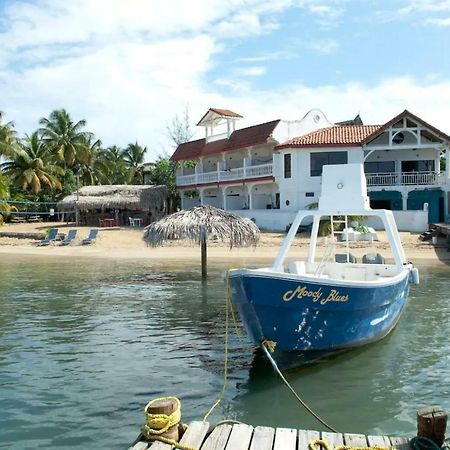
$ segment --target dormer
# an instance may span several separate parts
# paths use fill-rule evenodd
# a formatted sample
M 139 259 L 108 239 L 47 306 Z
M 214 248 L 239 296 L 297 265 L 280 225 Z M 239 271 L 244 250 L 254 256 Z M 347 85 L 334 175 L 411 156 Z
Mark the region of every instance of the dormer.
M 198 123 L 197 126 L 201 126 L 205 127 L 205 135 L 206 143 L 222 139 L 229 138 L 235 129 L 236 121 L 244 117 L 229 110 L 224 109 L 210 108 Z

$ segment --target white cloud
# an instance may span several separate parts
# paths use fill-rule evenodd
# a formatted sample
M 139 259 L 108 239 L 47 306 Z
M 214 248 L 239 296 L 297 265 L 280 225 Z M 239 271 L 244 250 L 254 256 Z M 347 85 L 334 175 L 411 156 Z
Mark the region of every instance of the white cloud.
M 254 66 L 250 67 L 243 67 L 236 70 L 236 72 L 238 75 L 254 77 L 264 75 L 266 72 L 266 67 L 262 66 Z
M 441 26 L 450 26 L 450 17 L 448 17 L 443 19 L 441 18 L 428 19 L 426 22 L 427 23 L 436 25 Z
M 321 54 L 326 55 L 331 53 L 335 51 L 339 46 L 337 42 L 335 40 L 331 39 L 326 39 L 322 40 L 319 40 L 305 44 L 305 46 Z

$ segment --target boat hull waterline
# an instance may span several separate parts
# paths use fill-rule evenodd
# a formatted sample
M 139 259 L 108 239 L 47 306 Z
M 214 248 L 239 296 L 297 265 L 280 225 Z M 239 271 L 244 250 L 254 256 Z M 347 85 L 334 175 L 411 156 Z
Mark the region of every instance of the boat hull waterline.
M 408 297 L 410 272 L 406 270 L 384 284 L 362 285 L 299 278 L 280 273 L 262 273 L 246 269 L 230 271 L 230 285 L 232 302 L 236 305 L 247 332 L 257 346 L 264 340 L 274 341 L 278 351 L 336 350 L 360 346 L 383 338 L 394 328 L 399 319 Z

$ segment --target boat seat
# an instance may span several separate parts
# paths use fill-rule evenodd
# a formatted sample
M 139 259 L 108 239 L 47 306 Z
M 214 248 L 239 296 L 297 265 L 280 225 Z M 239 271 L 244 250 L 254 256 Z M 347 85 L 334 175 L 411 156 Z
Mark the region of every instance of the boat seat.
M 356 258 L 353 254 L 349 253 L 348 256 L 348 260 L 347 258 L 347 254 L 345 253 L 339 253 L 335 254 L 335 262 L 340 263 L 348 263 L 346 262 L 355 263 L 357 262 Z
M 385 264 L 385 259 L 381 254 L 377 253 L 368 253 L 364 255 L 363 254 L 362 262 L 365 264 Z

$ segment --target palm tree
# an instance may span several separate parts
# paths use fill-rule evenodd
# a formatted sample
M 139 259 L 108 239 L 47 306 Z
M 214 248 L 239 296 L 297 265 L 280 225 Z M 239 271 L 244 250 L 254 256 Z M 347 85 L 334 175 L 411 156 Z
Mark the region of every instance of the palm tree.
M 86 142 L 93 134 L 82 130 L 86 125 L 86 120 L 81 120 L 74 123 L 66 110 L 62 109 L 60 110 L 55 110 L 50 114 L 49 118 L 41 118 L 39 122 L 42 126 L 39 130 L 43 137 L 46 143 L 62 162 L 63 160 L 66 165 L 71 166 L 75 163 L 77 158 L 85 149 Z
M 0 165 L 2 172 L 10 177 L 23 189 L 29 189 L 36 194 L 41 191 L 42 185 L 46 185 L 51 189 L 61 190 L 61 183 L 58 177 L 64 175 L 64 169 L 54 163 L 53 156 L 37 131 L 30 136 L 26 135 L 24 139 L 15 147 L 14 146 L 8 160 Z
M 122 149 L 114 145 L 105 149 L 101 150 L 99 158 L 103 163 L 105 168 L 105 175 L 108 180 L 110 184 L 126 184 L 129 180 L 131 178 L 130 174 L 130 170 L 127 165 L 124 159 L 124 153 Z
M 100 140 L 93 141 L 92 135 L 85 141 L 85 145 L 82 151 L 78 153 L 77 161 L 74 167 L 76 174 L 80 176 L 81 180 L 84 185 L 95 185 L 109 182 L 108 177 L 108 168 L 104 161 L 101 159 L 102 150 L 101 146 L 102 144 Z
M 7 156 L 11 151 L 11 147 L 15 140 L 15 136 L 14 123 L 10 121 L 4 124 L 2 122 L 4 117 L 4 113 L 0 110 L 0 155 L 4 155 Z
M 147 151 L 146 147 L 142 148 L 137 142 L 134 144 L 130 143 L 122 152 L 122 156 L 127 166 L 131 169 L 130 180 L 139 184 L 143 184 L 142 175 L 142 165 L 144 162 L 144 156 Z

